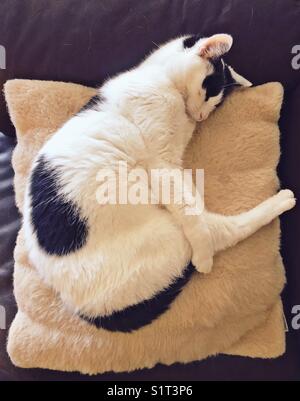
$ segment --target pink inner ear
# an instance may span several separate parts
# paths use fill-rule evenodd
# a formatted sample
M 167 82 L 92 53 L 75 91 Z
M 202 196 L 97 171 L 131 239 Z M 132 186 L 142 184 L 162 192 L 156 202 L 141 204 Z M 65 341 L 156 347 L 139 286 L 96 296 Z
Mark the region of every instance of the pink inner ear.
M 204 58 L 208 58 L 212 57 L 211 54 L 213 53 L 210 46 L 208 46 L 210 45 L 206 46 L 200 49 L 199 55 Z
M 199 55 L 202 57 L 207 59 L 210 58 L 218 57 L 224 54 L 229 51 L 232 45 L 232 38 L 230 35 L 224 34 L 216 34 L 218 35 L 213 35 L 213 36 L 204 40 L 199 51 Z

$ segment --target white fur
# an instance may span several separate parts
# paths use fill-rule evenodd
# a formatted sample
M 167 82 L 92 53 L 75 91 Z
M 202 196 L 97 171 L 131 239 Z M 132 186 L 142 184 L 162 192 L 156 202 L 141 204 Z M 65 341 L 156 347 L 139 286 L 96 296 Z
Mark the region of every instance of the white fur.
M 281 192 L 254 209 L 239 216 L 226 217 L 205 212 L 199 216 L 186 216 L 185 205 L 169 204 L 164 207 L 153 205 L 113 205 L 99 206 L 96 200 L 97 181 L 96 176 L 99 169 L 116 167 L 120 161 L 127 161 L 129 168 L 141 167 L 147 171 L 153 168 L 181 168 L 183 153 L 195 128 L 196 121 L 206 118 L 220 100 L 219 98 L 204 102 L 205 94 L 201 88 L 203 80 L 212 70 L 208 60 L 198 54 L 205 54 L 205 46 L 209 46 L 210 55 L 213 50 L 211 42 L 202 39 L 191 49 L 183 49 L 182 38 L 177 38 L 159 49 L 137 67 L 106 82 L 100 90 L 106 101 L 94 109 L 86 111 L 75 116 L 59 129 L 40 151 L 53 165 L 62 168 L 63 174 L 59 179 L 62 185 L 62 192 L 65 197 L 76 202 L 89 222 L 90 230 L 87 242 L 83 248 L 66 256 L 52 256 L 45 253 L 39 246 L 30 221 L 30 202 L 27 189 L 24 223 L 26 242 L 31 260 L 45 281 L 56 290 L 73 311 L 79 311 L 94 316 L 108 314 L 151 297 L 178 277 L 191 259 L 199 271 L 210 272 L 214 253 L 240 241 L 277 216 L 294 205 L 293 195 L 290 191 Z M 215 50 L 217 54 L 230 48 L 232 40 L 229 35 L 220 35 L 219 39 L 214 36 Z M 247 85 L 248 81 L 236 75 L 243 84 Z

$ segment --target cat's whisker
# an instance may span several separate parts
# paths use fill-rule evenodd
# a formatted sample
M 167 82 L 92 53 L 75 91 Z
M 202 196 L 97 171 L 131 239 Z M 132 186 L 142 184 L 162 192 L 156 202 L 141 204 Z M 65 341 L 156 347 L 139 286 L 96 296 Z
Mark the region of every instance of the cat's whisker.
M 159 48 L 159 46 L 156 42 L 152 41 L 153 44 L 158 48 Z
M 233 86 L 240 86 L 240 84 L 238 83 L 230 83 L 232 84 L 225 85 L 224 84 L 223 89 L 226 88 Z

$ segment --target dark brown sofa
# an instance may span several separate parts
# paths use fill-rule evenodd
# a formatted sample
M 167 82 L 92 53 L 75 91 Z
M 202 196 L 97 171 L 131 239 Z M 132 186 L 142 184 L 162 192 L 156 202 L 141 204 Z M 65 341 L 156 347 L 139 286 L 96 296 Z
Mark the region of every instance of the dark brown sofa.
M 92 86 L 99 85 L 108 76 L 133 66 L 157 44 L 182 33 L 200 33 L 207 35 L 219 32 L 230 32 L 236 41 L 227 61 L 256 85 L 269 81 L 279 81 L 285 86 L 285 99 L 280 123 L 282 134 L 282 156 L 278 171 L 283 187 L 291 188 L 300 199 L 300 69 L 292 68 L 292 48 L 300 43 L 300 0 L 292 0 L 100 0 L 0 0 L 0 44 L 6 49 L 6 69 L 0 69 L 0 79 L 1 91 L 5 81 L 14 78 L 21 78 L 70 81 Z M 158 366 L 153 369 L 124 374 L 107 374 L 90 378 L 82 375 L 38 370 L 24 370 L 13 367 L 8 358 L 5 348 L 7 330 L 0 330 L 0 380 L 186 380 L 300 380 L 300 330 L 293 329 L 291 322 L 293 317 L 292 311 L 293 305 L 300 305 L 300 207 L 298 206 L 282 219 L 282 254 L 286 266 L 288 282 L 283 296 L 286 317 L 289 330 L 287 334 L 287 353 L 277 360 L 259 360 L 235 357 L 222 356 L 186 365 Z M 0 304 L 6 308 L 8 328 L 16 311 L 12 285 L 13 261 L 13 249 L 20 221 L 14 202 L 12 181 L 13 175 L 10 163 L 11 153 L 15 145 L 14 130 L 9 120 L 3 96 L 0 94 L 0 188 Z

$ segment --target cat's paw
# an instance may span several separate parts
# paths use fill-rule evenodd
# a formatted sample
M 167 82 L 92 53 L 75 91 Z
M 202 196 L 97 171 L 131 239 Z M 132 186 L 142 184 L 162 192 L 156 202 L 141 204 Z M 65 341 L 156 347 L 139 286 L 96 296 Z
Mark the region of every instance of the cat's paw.
M 211 272 L 213 264 L 213 257 L 203 257 L 203 255 L 200 255 L 196 253 L 194 253 L 192 258 L 192 262 L 196 270 L 200 273 L 207 274 Z
M 296 200 L 294 194 L 291 190 L 286 189 L 280 191 L 275 195 L 273 199 L 274 199 L 276 206 L 275 206 L 279 216 L 282 213 L 291 209 L 296 205 Z
M 202 228 L 197 230 L 195 235 L 191 238 L 190 242 L 192 249 L 192 262 L 198 272 L 206 274 L 211 272 L 213 264 L 214 249 L 212 239 L 209 231 Z

